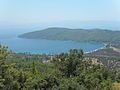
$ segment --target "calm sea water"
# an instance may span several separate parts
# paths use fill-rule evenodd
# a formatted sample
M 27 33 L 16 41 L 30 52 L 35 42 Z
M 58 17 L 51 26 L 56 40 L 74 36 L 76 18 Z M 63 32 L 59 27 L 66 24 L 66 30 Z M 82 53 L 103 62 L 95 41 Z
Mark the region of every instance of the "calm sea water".
M 81 43 L 69 41 L 59 41 L 49 40 L 45 40 L 39 39 L 41 40 L 24 39 L 17 38 L 17 36 L 26 32 L 34 31 L 38 30 L 42 30 L 43 28 L 52 27 L 58 27 L 75 28 L 88 28 L 86 29 L 95 28 L 108 29 L 117 31 L 116 30 L 120 31 L 120 22 L 113 22 L 95 21 L 75 22 L 67 21 L 69 22 L 64 22 L 49 24 L 42 24 L 25 26 L 9 25 L 1 25 L 0 23 L 0 43 L 4 44 L 5 45 L 9 46 L 10 49 L 14 52 L 21 52 L 21 53 L 25 52 L 36 53 L 34 54 L 41 53 L 47 53 L 51 54 L 63 52 L 67 52 L 70 49 L 77 48 L 75 49 L 80 49 L 80 48 L 84 50 L 85 52 L 89 52 L 102 47 L 105 45 L 98 43 Z
M 6 38 L 8 39 L 0 39 L 0 43 L 1 43 L 8 46 L 10 49 L 11 50 L 14 52 L 20 53 L 29 52 L 33 54 L 42 54 L 44 53 L 49 54 L 53 54 L 62 52 L 66 52 L 70 49 L 76 48 L 77 49 L 83 49 L 85 53 L 86 52 L 89 52 L 102 47 L 105 45 L 98 43 L 82 43 L 70 41 L 66 41 L 50 40 L 45 40 L 41 39 L 37 40 L 33 39 L 29 39 L 13 38 L 8 38 L 10 39 Z

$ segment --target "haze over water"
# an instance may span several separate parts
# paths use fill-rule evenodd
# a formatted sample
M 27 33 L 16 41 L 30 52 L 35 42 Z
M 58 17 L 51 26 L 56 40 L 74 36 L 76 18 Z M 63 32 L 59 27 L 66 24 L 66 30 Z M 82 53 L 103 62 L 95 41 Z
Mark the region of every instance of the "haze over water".
M 120 30 L 120 0 L 74 0 L 74 3 L 73 0 L 0 0 L 0 43 L 2 43 L 8 45 L 13 51 L 18 52 L 24 52 L 39 53 L 37 52 L 42 53 L 40 51 L 48 53 L 52 50 L 53 51 L 52 53 L 56 52 L 65 51 L 66 51 L 71 48 L 81 48 L 85 51 L 90 51 L 99 48 L 103 46 L 102 44 L 80 43 L 76 42 L 56 41 L 44 40 L 40 40 L 38 41 L 34 40 L 18 39 L 17 36 L 24 33 L 33 31 L 40 30 L 50 27 L 58 27 L 71 28 L 76 29 L 74 28 L 91 29 L 96 28 L 105 29 L 116 30 L 114 31 Z M 24 47 L 22 45 L 23 43 Z M 59 46 L 62 45 L 64 46 Z M 83 48 L 88 48 L 86 49 Z

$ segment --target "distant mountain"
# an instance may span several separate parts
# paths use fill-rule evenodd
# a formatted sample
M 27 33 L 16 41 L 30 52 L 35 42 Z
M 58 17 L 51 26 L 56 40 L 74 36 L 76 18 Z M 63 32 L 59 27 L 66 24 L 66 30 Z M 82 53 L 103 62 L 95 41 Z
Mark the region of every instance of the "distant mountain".
M 114 31 L 99 29 L 76 29 L 60 28 L 48 28 L 43 30 L 31 32 L 23 34 L 19 36 L 20 38 L 35 39 L 43 39 L 58 40 L 69 40 L 83 42 L 89 42 L 93 41 L 98 42 L 119 42 L 120 44 L 120 31 Z

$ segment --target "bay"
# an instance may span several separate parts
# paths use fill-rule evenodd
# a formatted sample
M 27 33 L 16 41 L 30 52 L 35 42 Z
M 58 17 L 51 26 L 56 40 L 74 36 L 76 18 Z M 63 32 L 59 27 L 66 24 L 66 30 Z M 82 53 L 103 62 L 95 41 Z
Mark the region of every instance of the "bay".
M 84 52 L 90 52 L 100 48 L 104 47 L 104 44 L 92 42 L 91 43 L 89 42 L 82 42 L 66 41 L 53 40 L 37 39 L 23 39 L 15 37 L 11 38 L 1 38 L 0 40 L 0 44 L 8 46 L 10 50 L 12 50 L 14 52 L 19 53 L 23 53 L 27 52 L 33 54 L 54 54 L 63 52 L 67 52 L 70 49 L 83 49 Z

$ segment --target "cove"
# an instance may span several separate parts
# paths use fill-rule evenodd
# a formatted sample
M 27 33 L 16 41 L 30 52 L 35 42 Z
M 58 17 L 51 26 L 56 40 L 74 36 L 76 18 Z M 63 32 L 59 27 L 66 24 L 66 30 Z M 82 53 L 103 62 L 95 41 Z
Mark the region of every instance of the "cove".
M 67 52 L 70 49 L 81 49 L 85 52 L 90 52 L 100 48 L 104 47 L 104 44 L 100 43 L 92 42 L 93 43 L 87 42 L 82 42 L 66 41 L 53 40 L 37 39 L 29 39 L 13 38 L 8 38 L 10 39 L 6 38 L 8 39 L 0 39 L 0 44 L 8 46 L 11 51 L 12 49 L 12 52 L 20 53 L 24 53 L 27 52 L 33 54 L 55 54 L 63 52 Z

